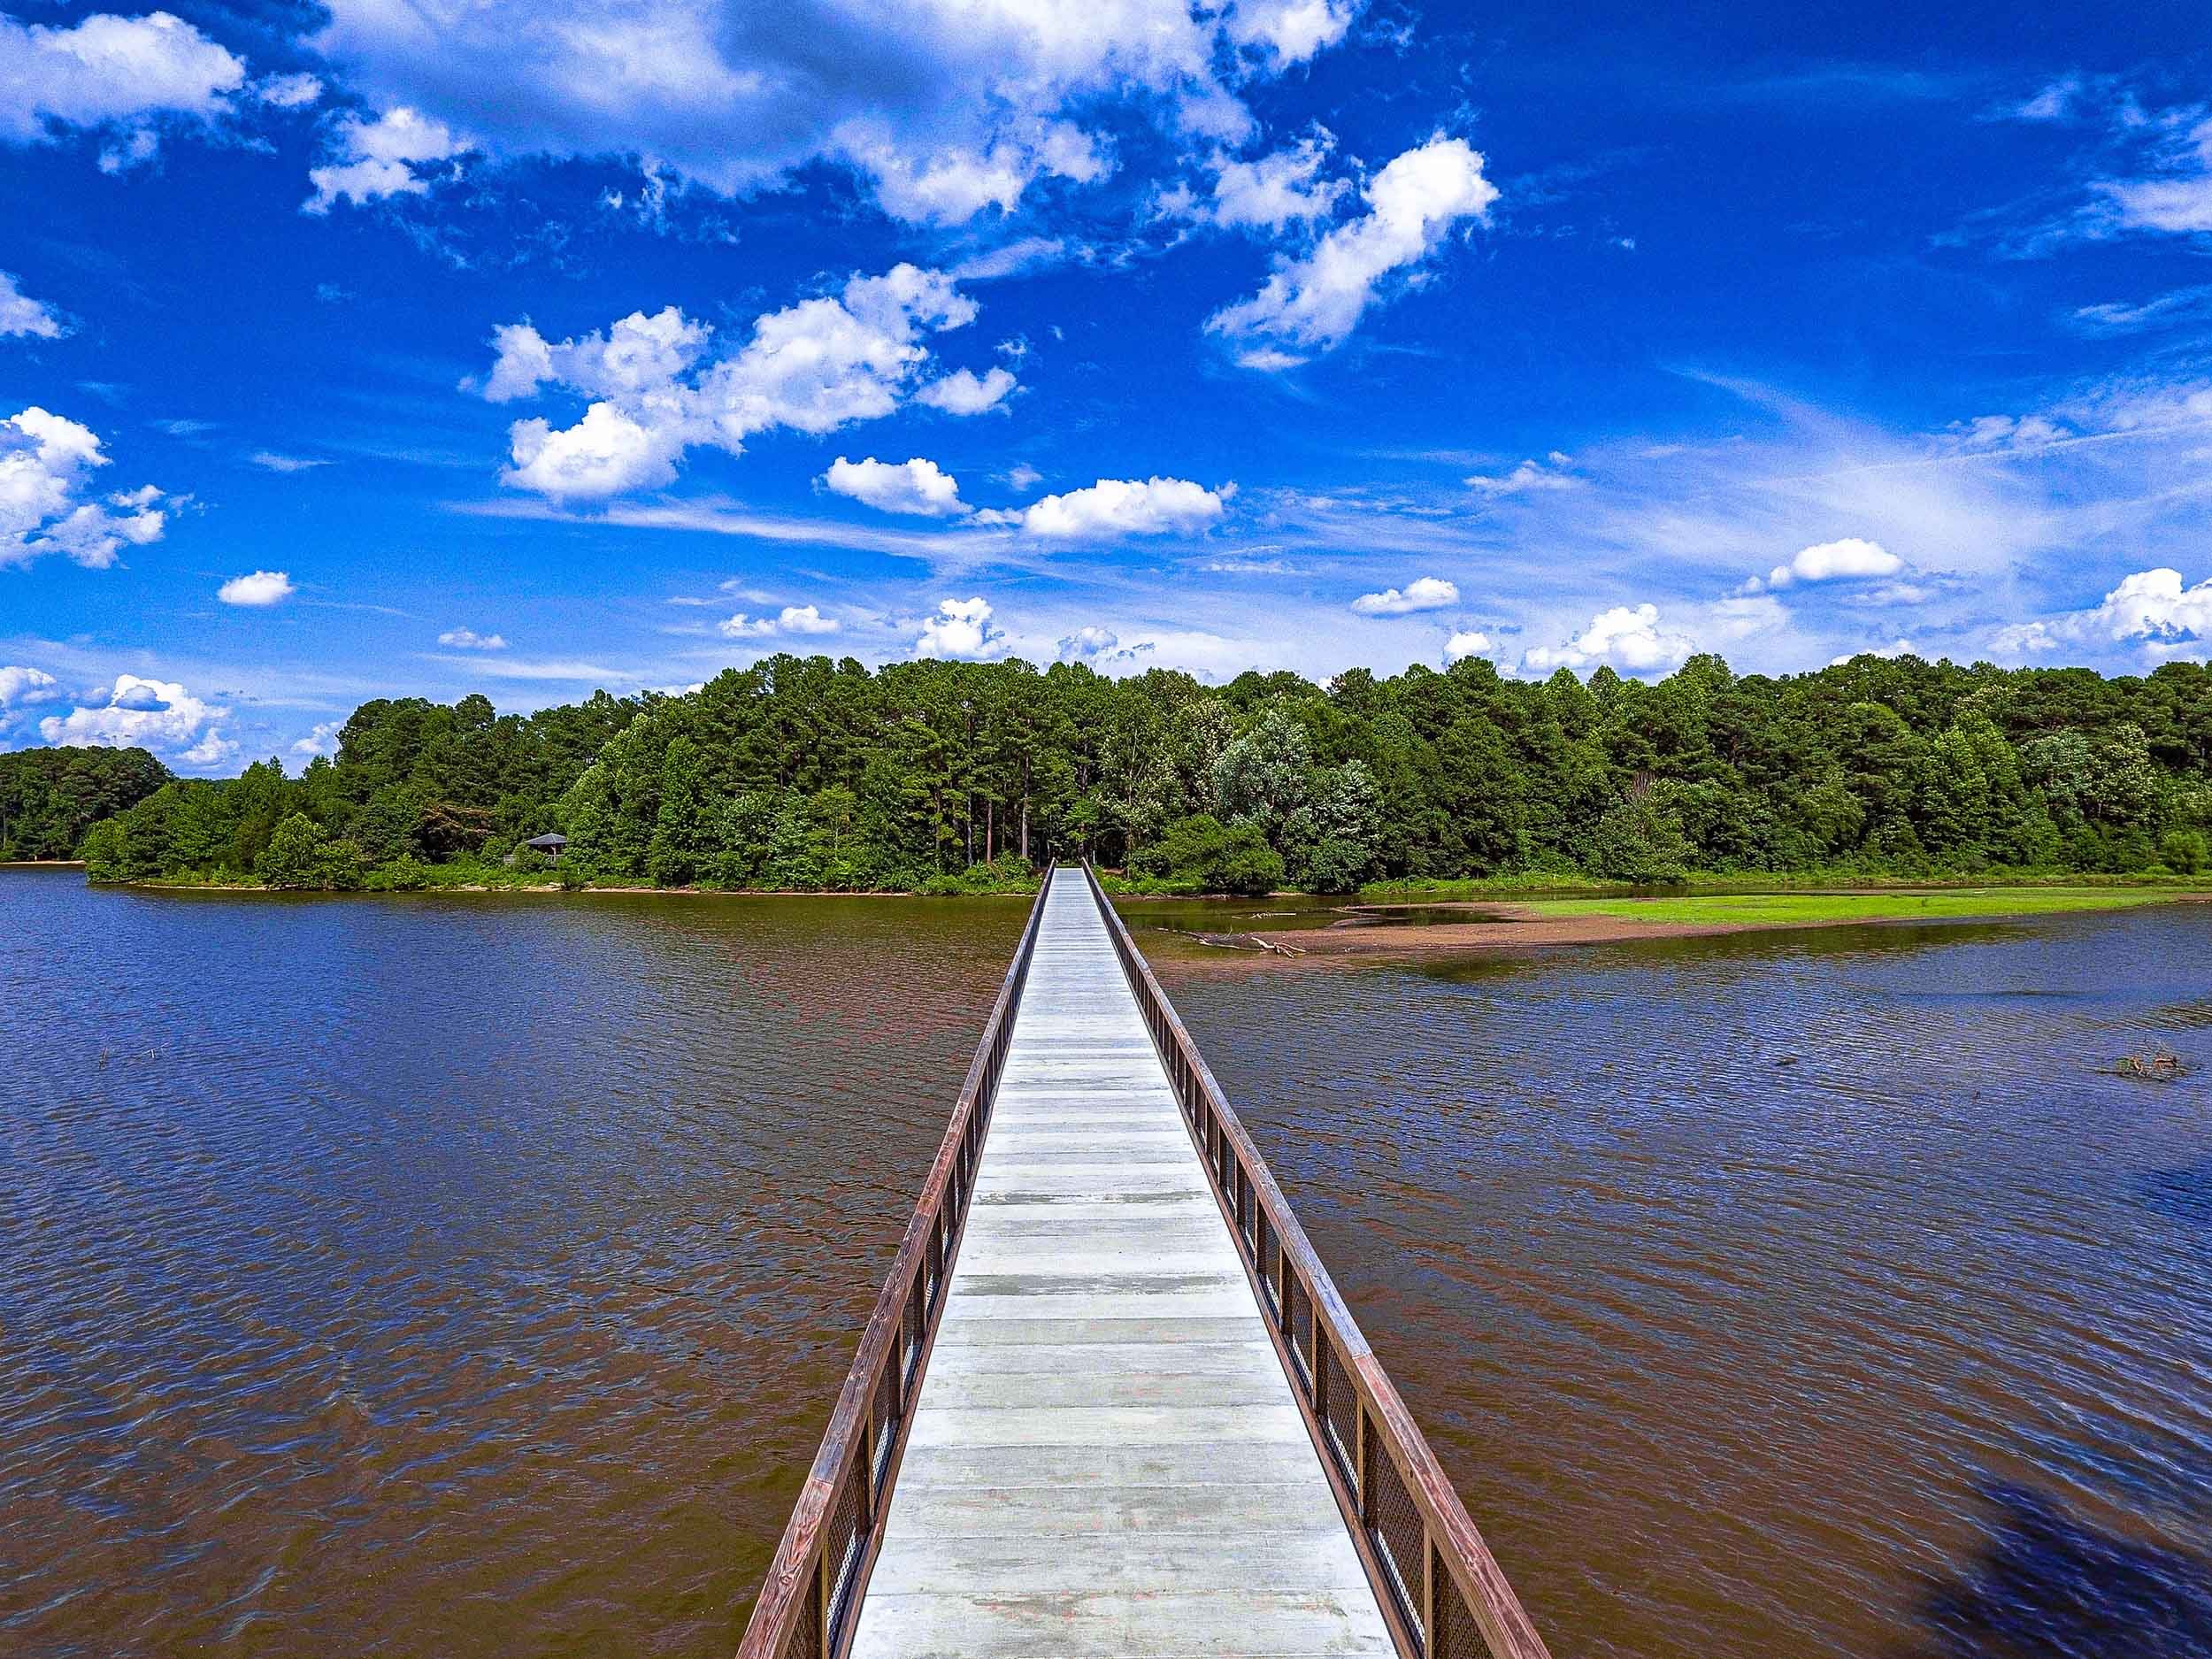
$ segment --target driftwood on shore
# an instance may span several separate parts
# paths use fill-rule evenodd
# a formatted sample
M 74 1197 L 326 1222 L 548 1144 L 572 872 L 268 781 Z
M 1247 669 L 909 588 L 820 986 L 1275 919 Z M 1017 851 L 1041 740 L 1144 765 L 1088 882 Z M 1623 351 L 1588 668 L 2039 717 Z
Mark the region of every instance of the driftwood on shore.
M 1302 948 L 1272 941 L 1259 934 L 1251 933 L 1210 933 L 1182 929 L 1164 929 L 1212 948 L 1259 951 L 1286 956 L 1301 956 L 1309 953 Z

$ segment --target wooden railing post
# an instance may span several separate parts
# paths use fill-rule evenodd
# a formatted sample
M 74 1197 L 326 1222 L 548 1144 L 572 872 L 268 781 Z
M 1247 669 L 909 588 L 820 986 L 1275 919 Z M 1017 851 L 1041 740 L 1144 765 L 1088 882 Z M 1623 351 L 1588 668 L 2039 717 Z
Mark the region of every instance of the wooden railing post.
M 1420 1591 L 1424 1645 L 1426 1655 L 1434 1656 L 1438 1647 L 1438 1580 L 1440 1571 L 1437 1549 L 1425 1521 L 1423 1528 L 1423 1570 Z
M 817 1543 L 818 1593 L 816 1599 L 819 1606 L 818 1652 L 826 1656 L 832 1653 L 832 1638 L 835 1624 L 834 1606 L 835 1574 L 832 1569 L 826 1546 Z M 835 1497 L 833 1494 L 832 1509 L 833 1513 Z

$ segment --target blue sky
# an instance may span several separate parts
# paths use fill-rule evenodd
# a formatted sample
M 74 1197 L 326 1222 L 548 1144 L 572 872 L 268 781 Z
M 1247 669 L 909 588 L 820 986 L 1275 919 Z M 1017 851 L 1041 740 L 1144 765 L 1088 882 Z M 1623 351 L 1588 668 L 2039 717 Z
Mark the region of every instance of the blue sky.
M 368 696 L 486 692 L 506 709 L 699 680 L 771 651 L 1083 658 L 1107 671 L 1396 668 L 1479 653 L 1510 672 L 1664 672 L 1694 649 L 1759 671 L 1801 670 L 1863 649 L 2142 672 L 2212 637 L 2212 15 L 2202 7 L 1554 6 L 1521 13 L 1389 0 L 416 0 L 120 12 L 16 1 L 0 13 L 0 744 L 142 741 L 188 772 L 328 751 L 336 722 Z

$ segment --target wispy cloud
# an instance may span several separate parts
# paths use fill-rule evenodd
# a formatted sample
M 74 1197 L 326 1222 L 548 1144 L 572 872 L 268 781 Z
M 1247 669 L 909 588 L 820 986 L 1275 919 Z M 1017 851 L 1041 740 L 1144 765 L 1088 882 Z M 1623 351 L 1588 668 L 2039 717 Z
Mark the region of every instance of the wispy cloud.
M 555 658 L 537 659 L 447 653 L 422 653 L 419 659 L 464 668 L 470 678 L 541 682 L 559 682 L 581 686 L 615 687 L 641 686 L 666 677 L 654 670 L 642 668 L 618 669 L 584 660 Z

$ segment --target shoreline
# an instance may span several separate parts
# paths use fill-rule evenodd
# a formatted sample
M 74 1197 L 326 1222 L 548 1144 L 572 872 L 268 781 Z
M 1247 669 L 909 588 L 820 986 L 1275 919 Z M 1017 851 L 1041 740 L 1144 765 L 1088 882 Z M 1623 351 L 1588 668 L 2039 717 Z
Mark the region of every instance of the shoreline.
M 2157 905 L 2212 902 L 2212 887 L 2110 884 L 2077 887 L 2025 881 L 1981 887 L 1778 887 L 1752 891 L 1611 898 L 1354 898 L 1309 912 L 1316 923 L 1255 933 L 1225 928 L 1216 933 L 1163 926 L 1160 930 L 1208 947 L 1203 955 L 1184 954 L 1183 964 L 1211 960 L 1225 968 L 1239 958 L 1280 963 L 1346 963 L 1478 956 L 1651 941 L 1839 927 L 2027 920 L 2054 915 L 2108 912 Z M 444 894 L 755 899 L 1030 899 L 1021 892 L 926 895 L 906 890 L 749 889 L 626 885 L 567 888 L 554 883 L 464 883 L 389 892 L 302 890 L 198 883 L 146 881 L 112 884 L 117 890 L 173 894 L 412 899 Z M 1175 895 L 1116 895 L 1115 901 L 1141 933 L 1148 905 L 1194 902 Z M 1412 922 L 1358 919 L 1368 914 L 1470 911 L 1466 920 Z M 15 861 L 0 868 L 82 869 L 82 861 Z M 1775 913 L 1855 904 L 1855 914 Z M 1764 912 L 1744 916 L 1663 913 L 1732 909 Z
M 621 895 L 692 898 L 928 899 L 933 902 L 983 898 L 1034 899 L 1034 892 L 927 895 L 910 889 L 744 889 L 695 887 L 600 886 L 570 888 L 556 884 L 453 883 L 411 888 L 286 888 L 250 884 L 209 883 L 147 880 L 96 884 L 111 891 L 332 898 L 412 898 L 448 894 L 572 896 Z M 41 868 L 65 867 L 45 863 Z M 73 861 L 73 867 L 82 868 L 82 861 Z
M 1478 910 L 1489 913 L 1461 923 L 1340 923 L 1315 927 L 1284 928 L 1262 934 L 1216 936 L 1265 940 L 1265 945 L 1236 945 L 1202 939 L 1227 959 L 1244 957 L 1275 963 L 1324 962 L 1436 957 L 1702 937 L 1839 928 L 2016 922 L 2065 915 L 2104 914 L 2172 904 L 2212 904 L 2212 891 L 2095 890 L 2127 894 L 2109 902 L 2008 907 L 2002 901 L 2012 893 L 2032 894 L 2047 888 L 1993 889 L 1988 909 L 1965 908 L 1929 914 L 1842 915 L 1757 919 L 1648 919 L 1594 910 L 1563 914 L 1532 903 L 1447 902 L 1431 904 L 1347 907 L 1351 915 L 1363 910 Z M 1902 896 L 1893 892 L 1850 894 L 1847 896 L 1893 899 Z M 1666 901 L 1617 901 L 1620 906 Z M 1778 896 L 1805 897 L 1801 891 Z

